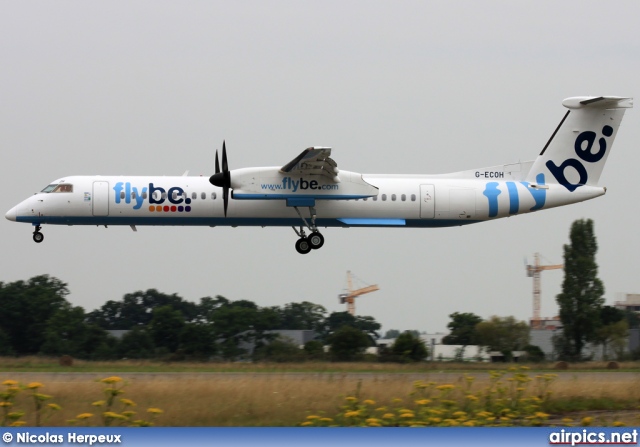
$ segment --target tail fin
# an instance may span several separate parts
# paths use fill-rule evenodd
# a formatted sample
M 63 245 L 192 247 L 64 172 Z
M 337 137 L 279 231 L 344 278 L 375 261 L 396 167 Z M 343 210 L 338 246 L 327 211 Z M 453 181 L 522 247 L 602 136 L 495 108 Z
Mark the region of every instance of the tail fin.
M 602 97 L 574 97 L 563 100 L 563 105 L 569 109 L 557 128 L 534 163 L 527 176 L 527 181 L 533 184 L 557 183 L 563 185 L 571 192 L 584 185 L 597 185 L 626 108 L 633 108 L 632 98 L 604 96 Z

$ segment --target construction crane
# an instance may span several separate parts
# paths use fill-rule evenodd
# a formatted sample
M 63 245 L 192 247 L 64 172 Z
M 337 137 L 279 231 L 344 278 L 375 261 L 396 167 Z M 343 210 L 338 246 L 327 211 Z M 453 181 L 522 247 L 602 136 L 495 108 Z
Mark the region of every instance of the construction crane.
M 540 314 L 541 306 L 540 302 L 541 290 L 541 283 L 540 274 L 542 271 L 549 270 L 561 269 L 565 266 L 563 264 L 549 265 L 540 265 L 539 253 L 534 253 L 534 265 L 526 264 L 527 277 L 533 277 L 533 317 L 531 321 L 531 328 L 538 329 L 542 328 L 542 322 Z
M 341 304 L 347 304 L 347 312 L 351 314 L 351 315 L 355 315 L 355 298 L 364 294 L 370 293 L 379 290 L 379 287 L 376 285 L 372 285 L 361 288 L 354 290 L 352 282 L 352 275 L 350 271 L 347 271 L 347 293 L 341 294 L 339 295 L 339 299 Z

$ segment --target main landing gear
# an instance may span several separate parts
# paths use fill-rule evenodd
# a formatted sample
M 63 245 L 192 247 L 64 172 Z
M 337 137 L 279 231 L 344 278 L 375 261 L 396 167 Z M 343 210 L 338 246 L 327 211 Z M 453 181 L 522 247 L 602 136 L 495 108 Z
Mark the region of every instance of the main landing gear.
M 295 227 L 292 227 L 294 231 L 298 236 L 299 238 L 296 242 L 295 247 L 298 253 L 302 254 L 306 254 L 313 250 L 321 248 L 324 244 L 324 238 L 317 228 L 315 220 L 316 220 L 316 212 L 314 207 L 309 207 L 311 219 L 311 224 L 309 224 L 305 218 L 301 214 L 297 206 L 294 208 L 311 234 L 307 237 L 303 226 L 301 224 L 299 232 Z
M 41 228 L 40 224 L 35 227 L 35 231 L 33 233 L 33 238 L 34 242 L 39 243 L 40 243 L 44 240 L 44 236 L 43 233 L 40 232 Z

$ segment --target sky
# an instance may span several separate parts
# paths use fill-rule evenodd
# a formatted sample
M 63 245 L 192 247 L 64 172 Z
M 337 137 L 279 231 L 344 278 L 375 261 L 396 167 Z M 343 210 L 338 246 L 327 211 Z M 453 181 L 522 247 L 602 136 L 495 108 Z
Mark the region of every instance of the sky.
M 339 168 L 362 173 L 437 174 L 535 159 L 565 113 L 563 98 L 586 95 L 637 96 L 640 83 L 640 2 L 623 0 L 606 4 L 598 1 L 248 1 L 32 1 L 0 2 L 0 209 L 5 212 L 53 180 L 70 175 L 181 175 L 184 171 L 209 176 L 214 172 L 214 154 L 225 139 L 231 168 L 284 165 L 309 146 L 330 146 Z M 325 229 L 325 247 L 302 257 L 293 249 L 296 237 L 291 228 L 139 227 L 136 233 L 127 227 L 44 226 L 45 242 L 34 244 L 30 225 L 0 220 L 0 282 L 12 282 L 47 273 L 68 283 L 71 303 L 90 311 L 132 292 L 153 288 L 194 301 L 216 295 L 272 307 L 305 300 L 322 305 L 330 312 L 347 310 L 338 300 L 350 269 L 360 280 L 355 285 L 379 284 L 380 290 L 356 299 L 356 314 L 372 316 L 386 329 L 445 332 L 452 312 L 472 312 L 482 317 L 509 316 L 528 321 L 532 314 L 532 278 L 527 278 L 523 261 L 539 251 L 544 263 L 560 264 L 573 220 L 593 218 L 599 248 L 597 259 L 608 305 L 625 293 L 640 293 L 637 270 L 640 260 L 637 233 L 640 218 L 634 192 L 640 158 L 640 114 L 633 109 L 627 111 L 600 182 L 608 188 L 607 195 L 585 203 L 468 226 L 440 229 Z M 542 272 L 541 316 L 556 316 L 563 271 Z

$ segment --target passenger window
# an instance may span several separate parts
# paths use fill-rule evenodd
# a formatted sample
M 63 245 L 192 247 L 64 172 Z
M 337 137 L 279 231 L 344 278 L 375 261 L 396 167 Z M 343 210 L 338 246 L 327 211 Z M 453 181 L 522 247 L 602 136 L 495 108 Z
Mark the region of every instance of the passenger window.
M 136 198 L 136 193 L 135 191 L 131 193 L 131 198 L 134 199 Z
M 373 199 L 373 201 L 377 201 L 378 200 L 378 196 L 374 196 Z
M 216 192 L 212 192 L 211 196 L 212 198 L 212 200 L 216 200 L 217 196 Z
M 382 201 L 386 201 L 387 200 L 387 196 L 386 194 L 382 194 Z
M 147 195 L 148 196 L 146 191 L 142 193 L 142 195 L 143 199 L 147 199 Z
M 161 193 L 162 199 L 166 199 L 167 198 L 167 194 L 168 193 L 164 192 L 162 194 Z
M 177 191 L 173 191 L 172 194 L 172 200 L 175 201 L 177 200 L 178 193 Z
M 401 199 L 403 202 L 406 201 L 406 194 L 402 194 L 401 197 Z
M 196 200 L 197 198 L 197 194 L 198 193 L 194 192 L 192 194 L 192 200 Z
M 125 199 L 125 192 L 123 191 L 121 192 L 120 193 L 120 199 Z
M 207 193 L 203 192 L 201 194 L 201 199 L 204 199 L 202 200 L 206 199 L 206 194 Z
M 416 201 L 416 196 L 417 195 L 413 194 L 411 196 L 411 201 Z
M 160 193 L 158 191 L 154 191 L 152 195 L 154 200 L 158 201 L 160 196 Z
M 392 201 L 396 201 L 396 194 L 392 194 L 391 199 Z
M 368 199 L 368 197 L 363 198 L 364 201 L 367 201 Z

